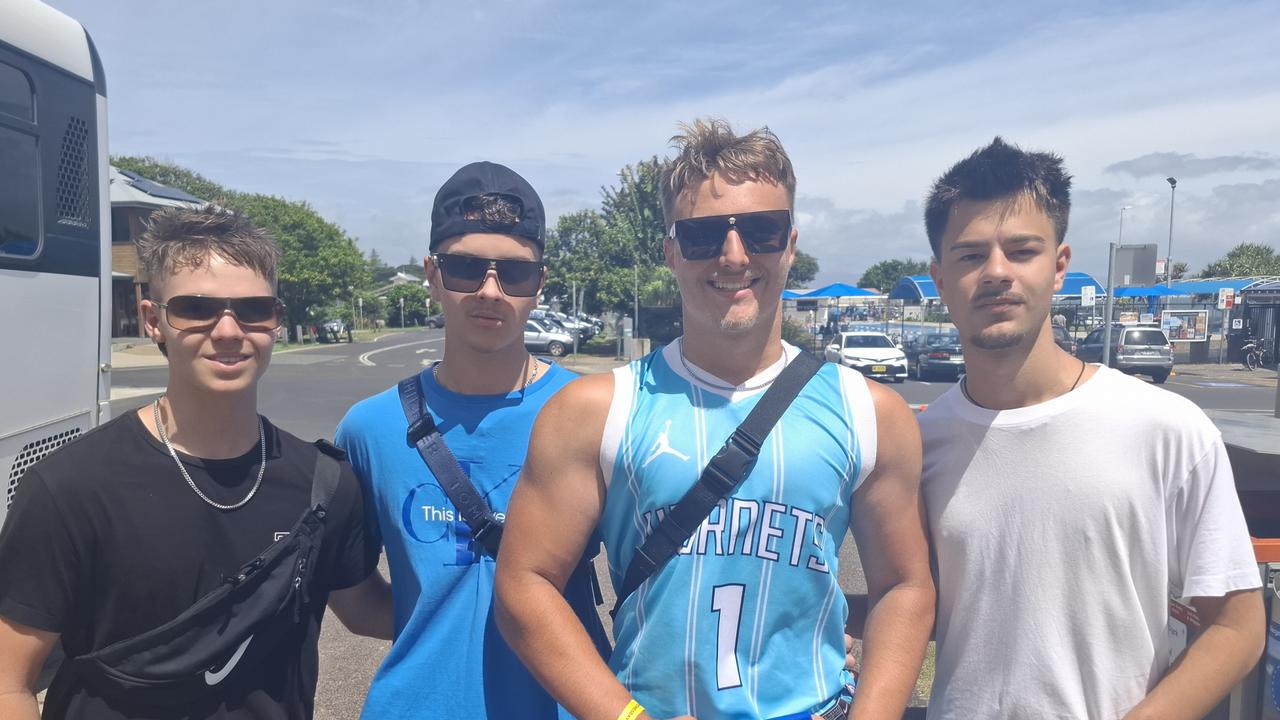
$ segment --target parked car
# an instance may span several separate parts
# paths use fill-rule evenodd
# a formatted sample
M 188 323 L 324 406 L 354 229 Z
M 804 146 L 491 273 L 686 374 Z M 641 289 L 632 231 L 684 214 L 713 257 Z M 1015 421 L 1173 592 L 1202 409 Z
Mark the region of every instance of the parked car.
M 347 334 L 350 341 L 349 329 L 343 320 L 339 319 L 331 319 L 321 324 L 317 338 L 321 342 L 330 342 L 335 343 L 340 342 L 343 335 Z
M 901 383 L 906 379 L 908 370 L 906 356 L 884 332 L 840 332 L 825 350 L 825 360 L 848 366 L 870 377 L 891 379 L 894 383 Z
M 573 343 L 573 337 L 568 333 L 549 325 L 544 319 L 540 320 L 532 318 L 526 321 L 524 336 L 526 349 L 535 353 L 545 353 L 554 357 L 562 356 Z
M 950 333 L 930 333 L 913 338 L 906 348 L 909 367 L 917 379 L 926 380 L 936 376 L 944 376 L 957 379 L 964 373 L 965 368 L 963 350 L 958 336 Z
M 1052 327 L 1055 343 L 1063 350 L 1073 355 L 1077 354 L 1078 346 L 1075 338 L 1068 331 L 1064 326 L 1054 324 Z
M 442 313 L 431 315 L 425 318 L 424 323 L 425 327 L 430 328 L 440 328 L 444 327 L 445 321 L 444 314 Z
M 1150 326 L 1128 326 L 1113 323 L 1109 366 L 1129 374 L 1147 374 L 1158 384 L 1165 382 L 1172 371 L 1174 363 L 1170 342 L 1162 329 Z M 1077 356 L 1086 362 L 1101 362 L 1105 329 L 1105 325 L 1092 331 L 1077 348 Z

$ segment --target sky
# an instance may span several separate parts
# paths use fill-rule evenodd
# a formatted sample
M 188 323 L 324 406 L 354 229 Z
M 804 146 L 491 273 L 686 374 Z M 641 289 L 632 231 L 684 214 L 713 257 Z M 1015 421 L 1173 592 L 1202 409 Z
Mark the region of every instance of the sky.
M 559 214 L 599 206 L 602 187 L 617 184 L 621 167 L 668 151 L 678 122 L 705 116 L 725 117 L 739 132 L 766 125 L 780 137 L 796 167 L 798 245 L 821 263 L 815 284 L 856 281 L 871 264 L 887 258 L 928 259 L 921 206 L 934 178 L 997 135 L 1025 148 L 1059 153 L 1075 178 L 1068 240 L 1075 253 L 1071 269 L 1105 275 L 1108 242 L 1158 243 L 1161 258 L 1170 251 L 1170 175 L 1178 179 L 1172 222 L 1172 257 L 1198 272 L 1239 242 L 1280 243 L 1280 2 L 1164 2 L 874 3 L 678 2 L 612 3 L 536 0 L 454 3 L 401 0 L 164 2 L 157 0 L 51 0 L 50 4 L 84 23 L 99 49 L 108 79 L 111 153 L 149 155 L 183 165 L 231 188 L 306 201 L 388 262 L 401 263 L 425 253 L 431 201 L 440 184 L 459 166 L 481 158 L 510 165 L 540 190 L 551 225 Z

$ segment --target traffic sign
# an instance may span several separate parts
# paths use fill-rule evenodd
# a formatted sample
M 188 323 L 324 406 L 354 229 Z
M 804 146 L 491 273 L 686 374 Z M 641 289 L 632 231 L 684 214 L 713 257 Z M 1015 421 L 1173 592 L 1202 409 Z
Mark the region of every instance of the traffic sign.
M 1096 288 L 1092 285 L 1085 285 L 1081 287 L 1081 307 L 1090 307 L 1095 305 L 1096 301 Z
M 1217 309 L 1224 310 L 1231 310 L 1234 306 L 1234 289 L 1230 288 L 1219 288 L 1217 299 Z

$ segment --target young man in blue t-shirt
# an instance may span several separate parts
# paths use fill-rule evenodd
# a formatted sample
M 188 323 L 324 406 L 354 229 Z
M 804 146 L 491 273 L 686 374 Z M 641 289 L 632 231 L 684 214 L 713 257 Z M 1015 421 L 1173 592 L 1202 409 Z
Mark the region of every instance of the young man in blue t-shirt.
M 368 491 L 390 567 L 390 586 L 379 575 L 333 598 L 330 605 L 352 631 L 394 641 L 370 688 L 362 716 L 431 718 L 490 717 L 552 718 L 564 713 L 533 679 L 497 631 L 491 613 L 495 559 L 472 538 L 469 526 L 415 448 L 406 442 L 407 424 L 396 386 L 356 404 L 341 422 L 336 435 Z M 568 371 L 530 356 L 524 345 L 524 328 L 544 283 L 545 216 L 540 199 L 528 182 L 505 166 L 480 161 L 463 167 L 446 182 L 435 198 L 426 268 L 433 299 L 443 307 L 446 337 L 444 359 L 421 372 L 418 379 L 426 403 L 447 445 L 479 493 L 496 513 L 503 516 L 524 459 L 533 421 L 542 405 L 574 376 Z

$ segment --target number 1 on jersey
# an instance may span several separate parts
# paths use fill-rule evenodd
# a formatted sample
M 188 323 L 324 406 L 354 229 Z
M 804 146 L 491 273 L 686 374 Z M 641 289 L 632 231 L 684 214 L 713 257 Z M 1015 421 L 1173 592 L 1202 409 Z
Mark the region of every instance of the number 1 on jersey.
M 717 646 L 717 684 L 719 691 L 742 686 L 737 656 L 737 645 L 740 632 L 740 624 L 745 586 L 741 584 L 719 585 L 713 588 L 711 609 L 718 615 Z

